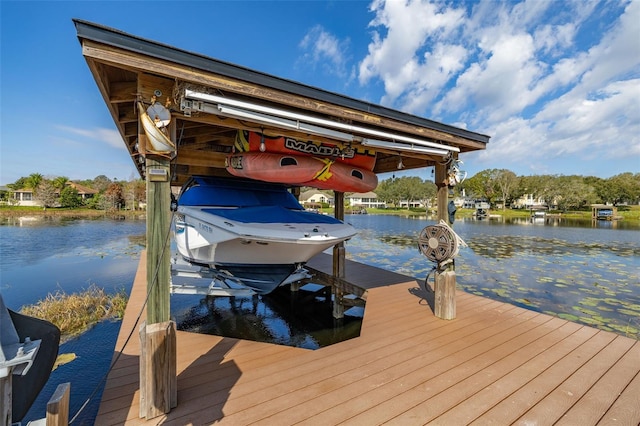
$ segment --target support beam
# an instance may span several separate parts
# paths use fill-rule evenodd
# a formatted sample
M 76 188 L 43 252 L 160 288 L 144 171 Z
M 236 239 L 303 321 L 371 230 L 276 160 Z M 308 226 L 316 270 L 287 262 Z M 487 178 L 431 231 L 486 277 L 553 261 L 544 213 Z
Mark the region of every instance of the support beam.
M 153 158 L 147 157 L 146 162 L 147 192 L 147 214 L 146 227 L 147 253 L 147 283 L 149 295 L 149 302 L 147 308 L 147 321 L 151 324 L 169 320 L 170 316 L 169 304 L 170 286 L 170 221 L 171 217 L 170 202 L 170 167 L 169 160 L 164 158 Z
M 177 405 L 176 345 L 175 324 L 170 319 L 170 293 L 171 275 L 170 254 L 171 200 L 171 171 L 169 158 L 149 154 L 146 158 L 145 171 L 147 191 L 147 218 L 146 222 L 147 262 L 147 291 L 149 296 L 147 307 L 147 318 L 140 331 L 141 356 L 140 361 L 140 416 L 149 419 L 167 413 Z M 139 123 L 138 138 L 141 143 L 148 143 L 141 123 Z M 171 141 L 176 141 L 175 121 L 170 124 Z
M 435 276 L 435 300 L 434 313 L 438 318 L 450 320 L 456 318 L 456 306 L 455 291 L 456 283 L 455 266 L 454 262 L 449 262 L 444 266 L 439 264 Z M 435 181 L 437 188 L 437 213 L 438 223 L 441 219 L 451 226 L 448 213 L 449 193 L 447 170 L 446 164 L 436 163 L 435 170 Z
M 437 187 L 437 215 L 438 221 L 443 220 L 448 224 L 450 224 L 448 217 L 447 211 L 448 197 L 447 175 L 447 169 L 446 164 L 436 163 L 435 168 L 435 183 Z
M 344 243 L 342 242 L 333 247 L 333 276 L 340 279 L 345 278 L 345 250 Z M 344 317 L 344 305 L 342 301 L 345 292 L 340 288 L 336 286 L 332 286 L 333 296 L 333 318 L 340 319 Z M 344 203 L 344 192 L 334 191 L 334 203 L 335 207 L 334 216 L 339 220 L 344 221 L 345 208 Z
M 455 297 L 456 283 L 456 277 L 455 270 L 449 269 L 442 271 L 439 268 L 435 275 L 435 291 L 434 313 L 436 317 L 448 320 L 455 319 L 456 315 L 456 301 Z

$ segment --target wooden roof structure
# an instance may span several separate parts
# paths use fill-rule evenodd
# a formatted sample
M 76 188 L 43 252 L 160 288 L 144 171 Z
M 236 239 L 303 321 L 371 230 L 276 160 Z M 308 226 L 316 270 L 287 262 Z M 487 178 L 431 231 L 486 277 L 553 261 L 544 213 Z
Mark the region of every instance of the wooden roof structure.
M 397 171 L 400 155 L 405 169 L 433 166 L 444 158 L 419 148 L 425 146 L 444 146 L 452 155 L 486 148 L 488 136 L 437 122 L 284 79 L 142 38 L 90 22 L 74 20 L 83 54 L 119 132 L 141 176 L 145 178 L 143 157 L 145 152 L 136 104 L 137 100 L 149 104 L 154 96 L 160 103 L 171 102 L 169 108 L 172 118 L 172 135 L 178 147 L 173 164 L 171 185 L 180 185 L 193 175 L 223 176 L 228 174 L 225 169 L 225 157 L 231 153 L 237 130 L 258 131 L 270 136 L 287 136 L 307 141 L 346 143 L 355 148 L 369 138 L 383 141 L 386 147 L 376 147 L 377 157 L 374 173 Z M 185 90 L 195 91 L 234 103 L 249 104 L 302 117 L 312 123 L 320 123 L 330 136 L 333 132 L 347 133 L 353 137 L 349 142 L 334 140 L 329 136 L 309 133 L 305 127 L 298 129 L 225 115 L 192 110 L 185 106 Z

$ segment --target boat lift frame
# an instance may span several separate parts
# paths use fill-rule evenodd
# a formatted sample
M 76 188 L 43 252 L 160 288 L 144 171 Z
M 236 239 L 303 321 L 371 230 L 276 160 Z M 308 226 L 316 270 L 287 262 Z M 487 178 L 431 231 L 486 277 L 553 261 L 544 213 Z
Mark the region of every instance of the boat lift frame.
M 171 258 L 171 272 L 170 293 L 177 294 L 200 295 L 230 297 L 234 296 L 241 297 L 246 297 L 258 294 L 245 284 L 251 280 L 235 277 L 223 271 L 218 270 L 206 266 L 189 263 L 180 256 L 177 255 Z M 279 285 L 285 285 L 309 280 L 313 277 L 308 270 L 304 268 L 299 268 Z

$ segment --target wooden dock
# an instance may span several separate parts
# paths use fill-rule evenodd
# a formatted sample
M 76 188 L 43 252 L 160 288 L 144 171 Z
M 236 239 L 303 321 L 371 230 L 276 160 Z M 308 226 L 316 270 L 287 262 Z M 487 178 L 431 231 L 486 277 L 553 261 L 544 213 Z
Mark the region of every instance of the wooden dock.
M 414 279 L 358 263 L 348 261 L 346 280 L 368 289 L 365 313 L 360 337 L 317 350 L 309 350 L 223 337 L 177 332 L 178 406 L 167 415 L 146 422 L 139 418 L 139 342 L 137 328 L 107 380 L 96 423 L 100 425 L 142 424 L 191 425 L 215 424 L 228 425 L 332 425 L 336 424 L 359 425 L 389 424 L 406 425 L 520 424 L 525 425 L 640 425 L 640 341 L 459 291 L 457 295 L 457 319 L 448 321 L 433 317 L 431 295 L 423 291 Z M 145 297 L 146 283 L 145 259 L 143 254 L 116 346 L 118 352 L 131 331 Z M 312 260 L 311 267 L 331 272 L 330 256 L 322 255 Z

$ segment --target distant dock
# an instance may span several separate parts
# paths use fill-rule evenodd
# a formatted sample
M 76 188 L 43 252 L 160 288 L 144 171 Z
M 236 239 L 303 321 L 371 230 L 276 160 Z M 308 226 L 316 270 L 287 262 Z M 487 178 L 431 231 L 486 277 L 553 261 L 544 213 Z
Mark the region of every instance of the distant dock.
M 177 364 L 178 406 L 167 415 L 147 421 L 139 418 L 139 340 L 136 332 L 108 377 L 96 421 L 97 425 L 166 424 L 274 425 L 303 424 L 313 425 L 428 424 L 448 425 L 479 424 L 560 424 L 585 426 L 599 424 L 640 425 L 640 341 L 463 292 L 457 291 L 457 319 L 447 321 L 436 318 L 432 310 L 433 293 L 425 293 L 415 279 L 348 260 L 346 281 L 367 290 L 366 305 L 360 337 L 319 349 L 311 350 L 231 338 L 183 332 L 177 332 Z M 145 297 L 146 259 L 143 253 L 116 346 L 119 351 L 131 331 Z M 321 254 L 310 262 L 311 267 L 331 274 L 331 256 Z

